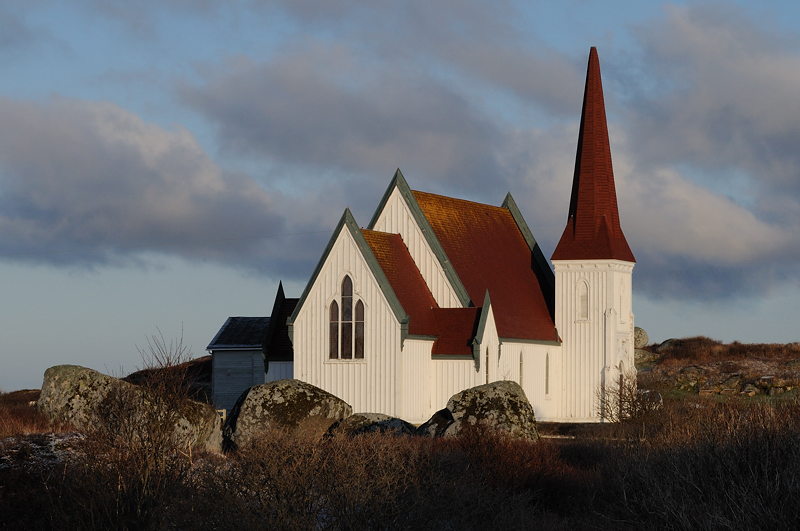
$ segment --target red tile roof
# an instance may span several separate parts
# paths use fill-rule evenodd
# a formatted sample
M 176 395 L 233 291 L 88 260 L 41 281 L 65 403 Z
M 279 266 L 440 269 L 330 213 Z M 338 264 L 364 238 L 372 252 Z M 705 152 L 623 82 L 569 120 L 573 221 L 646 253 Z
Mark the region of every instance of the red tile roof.
M 531 250 L 508 209 L 421 192 L 413 191 L 414 196 L 473 302 L 482 302 L 488 288 L 500 337 L 507 338 L 558 341 L 554 322 L 537 276 Z
M 552 256 L 551 260 L 616 259 L 631 262 L 635 260 L 620 226 L 611 155 L 607 126 L 598 55 L 593 46 L 590 51 L 572 191 L 567 226 Z
M 362 233 L 405 311 L 409 316 L 409 333 L 417 335 L 439 335 L 431 309 L 438 306 L 399 234 L 391 234 L 366 229 L 362 229 Z
M 409 316 L 409 334 L 437 337 L 432 348 L 432 355 L 472 355 L 472 341 L 477 330 L 480 308 L 439 308 L 408 251 L 400 235 L 362 229 L 362 233 L 404 309 Z
M 432 355 L 450 355 L 473 356 L 472 341 L 477 331 L 481 308 L 469 307 L 471 308 L 437 308 L 432 311 L 438 331 L 438 337 L 432 348 Z

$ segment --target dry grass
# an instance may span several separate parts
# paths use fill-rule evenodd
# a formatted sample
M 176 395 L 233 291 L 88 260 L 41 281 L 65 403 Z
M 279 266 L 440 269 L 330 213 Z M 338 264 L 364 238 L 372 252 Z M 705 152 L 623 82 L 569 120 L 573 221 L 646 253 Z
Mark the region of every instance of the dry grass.
M 0 392 L 0 439 L 8 437 L 53 432 L 62 432 L 71 430 L 69 426 L 57 423 L 52 423 L 43 415 L 36 410 L 35 403 L 40 394 L 40 390 L 21 390 L 8 393 Z
M 736 341 L 728 344 L 703 336 L 681 339 L 672 339 L 667 346 L 660 348 L 658 352 L 662 359 L 662 363 L 675 362 L 679 364 L 693 363 L 698 364 L 727 360 L 739 360 L 749 358 L 758 358 L 772 360 L 786 361 L 794 359 L 800 359 L 800 343 L 776 344 L 747 344 Z
M 91 433 L 59 467 L 43 469 L 0 466 L 0 529 L 261 529 L 557 529 L 791 529 L 800 518 L 800 404 L 797 400 L 761 401 L 732 400 L 721 402 L 686 397 L 666 400 L 661 410 L 639 412 L 620 422 L 579 431 L 576 439 L 544 440 L 534 444 L 473 430 L 458 439 L 434 439 L 371 434 L 354 437 L 339 435 L 319 441 L 294 433 L 272 432 L 230 455 L 195 454 L 170 437 L 142 447 L 148 435 L 113 427 Z M 697 341 L 694 359 L 724 361 L 711 340 Z M 769 356 L 796 357 L 790 345 L 784 349 L 763 349 Z M 11 400 L 0 394 L 0 408 Z M 119 404 L 120 423 L 126 410 Z M 177 391 L 172 385 L 152 385 Z
M 230 455 L 191 454 L 168 442 L 158 455 L 158 467 L 142 460 L 152 453 L 100 434 L 90 435 L 68 461 L 46 474 L 0 471 L 0 508 L 7 519 L 4 528 L 114 529 L 205 528 L 228 529 L 446 529 L 694 529 L 785 528 L 800 517 L 800 406 L 792 400 L 772 403 L 666 401 L 662 410 L 606 427 L 604 431 L 572 440 L 546 440 L 533 444 L 475 430 L 458 439 L 434 439 L 373 434 L 354 437 L 339 435 L 320 441 L 292 433 L 272 432 Z M 24 499 L 37 508 L 36 512 L 8 510 L 12 500 Z

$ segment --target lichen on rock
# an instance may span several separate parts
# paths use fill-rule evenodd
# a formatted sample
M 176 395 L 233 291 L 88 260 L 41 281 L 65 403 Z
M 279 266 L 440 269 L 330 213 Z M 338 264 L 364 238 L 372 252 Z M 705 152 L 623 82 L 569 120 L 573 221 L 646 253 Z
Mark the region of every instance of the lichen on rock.
M 237 401 L 228 418 L 223 429 L 224 448 L 231 449 L 245 444 L 261 433 L 272 428 L 300 430 L 316 437 L 322 437 L 331 425 L 351 415 L 352 407 L 341 399 L 308 383 L 293 379 L 287 379 L 254 386 L 243 393 Z

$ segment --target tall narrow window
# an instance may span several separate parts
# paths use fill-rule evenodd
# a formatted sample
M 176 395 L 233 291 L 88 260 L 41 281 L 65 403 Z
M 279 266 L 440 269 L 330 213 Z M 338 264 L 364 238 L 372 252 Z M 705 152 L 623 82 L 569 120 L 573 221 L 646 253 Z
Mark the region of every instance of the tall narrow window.
M 339 355 L 339 309 L 338 304 L 335 300 L 332 301 L 330 306 L 329 329 L 329 359 L 338 359 Z
M 342 295 L 341 299 L 342 305 L 341 328 L 341 359 L 352 359 L 353 355 L 353 289 L 352 282 L 349 276 L 345 276 L 342 283 Z
M 489 384 L 489 349 L 487 346 L 485 358 L 486 358 L 486 372 L 485 383 Z
M 577 301 L 578 307 L 577 318 L 580 320 L 588 320 L 589 314 L 589 305 L 588 286 L 585 281 L 581 281 L 578 285 L 578 296 Z
M 545 364 L 545 394 L 548 395 L 549 393 L 549 351 L 546 355 Z
M 355 298 L 352 279 L 346 275 L 342 280 L 339 298 L 331 301 L 329 312 L 329 360 L 339 359 L 343 360 L 364 359 L 365 341 L 365 306 L 363 302 Z
M 363 303 L 360 299 L 356 304 L 355 309 L 355 359 L 364 359 L 364 307 Z

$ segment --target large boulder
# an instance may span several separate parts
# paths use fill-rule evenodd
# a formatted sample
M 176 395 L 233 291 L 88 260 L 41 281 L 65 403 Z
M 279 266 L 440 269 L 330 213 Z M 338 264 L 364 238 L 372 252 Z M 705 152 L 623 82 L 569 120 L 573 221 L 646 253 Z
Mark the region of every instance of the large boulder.
M 448 427 L 455 421 L 452 413 L 449 409 L 445 408 L 438 411 L 426 422 L 417 428 L 417 434 L 419 435 L 433 437 L 440 437 L 444 435 Z
M 514 381 L 498 381 L 464 390 L 452 396 L 448 402 L 447 408 L 452 414 L 454 422 L 445 429 L 444 436 L 456 436 L 467 427 L 478 426 L 518 438 L 537 442 L 539 438 L 533 409 L 522 388 Z
M 643 329 L 639 327 L 634 327 L 634 349 L 641 349 L 645 347 L 649 342 L 649 338 L 647 332 Z
M 322 437 L 332 424 L 350 416 L 353 408 L 344 401 L 329 393 L 310 384 L 294 379 L 286 379 L 254 386 L 243 393 L 237 401 L 228 418 L 223 429 L 223 446 L 227 449 L 232 449 L 245 444 L 261 433 L 272 428 L 299 430 L 313 437 Z
M 37 402 L 37 408 L 49 418 L 54 421 L 65 422 L 69 423 L 79 430 L 85 430 L 97 425 L 101 406 L 111 392 L 121 388 L 132 388 L 132 385 L 90 369 L 74 365 L 60 365 L 46 369 L 40 396 Z
M 103 374 L 91 369 L 73 365 L 59 365 L 46 370 L 37 408 L 51 420 L 70 423 L 77 429 L 83 431 L 111 426 L 115 423 L 125 422 L 134 429 L 145 429 L 146 425 L 159 418 L 174 424 L 175 436 L 182 446 L 185 442 L 199 449 L 220 451 L 222 442 L 220 417 L 211 406 L 190 400 L 180 400 L 176 402 L 167 397 L 158 398 L 149 390 Z
M 331 425 L 328 431 L 329 434 L 340 432 L 350 435 L 359 435 L 369 433 L 376 433 L 395 435 L 416 435 L 416 429 L 413 425 L 402 419 L 379 413 L 357 413 Z

